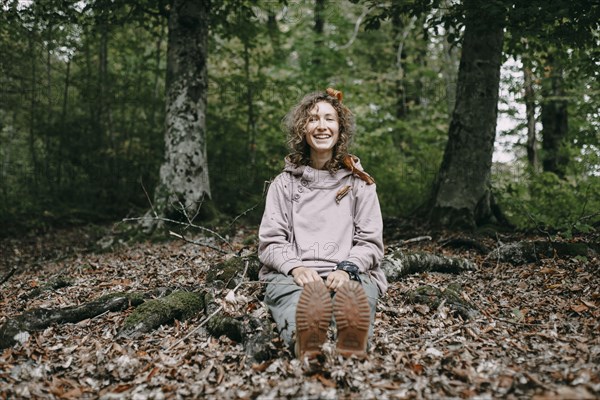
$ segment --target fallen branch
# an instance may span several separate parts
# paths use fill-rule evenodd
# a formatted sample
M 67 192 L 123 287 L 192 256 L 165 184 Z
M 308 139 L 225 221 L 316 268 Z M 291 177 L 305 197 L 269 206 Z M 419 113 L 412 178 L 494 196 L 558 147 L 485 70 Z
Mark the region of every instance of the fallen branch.
M 452 309 L 453 309 L 466 320 L 472 319 L 479 315 L 479 311 L 477 310 L 476 306 L 465 300 L 460 296 L 461 288 L 455 285 L 450 285 L 446 288 L 442 290 L 438 288 L 428 285 L 425 286 L 421 286 L 413 291 L 408 292 L 408 299 L 413 303 L 425 304 L 431 308 L 438 308 L 441 304 L 446 304 Z
M 5 276 L 0 279 L 0 285 L 4 284 L 7 281 L 12 277 L 19 267 L 15 266 L 11 268 L 11 269 Z
M 579 256 L 588 257 L 592 257 L 600 251 L 600 246 L 581 242 L 574 243 L 539 241 L 527 241 L 525 242 L 512 243 L 497 248 L 488 254 L 486 260 L 493 262 L 507 262 L 513 265 L 519 265 L 528 263 L 538 261 L 542 258 L 551 258 L 555 256 L 564 257 L 569 256 L 574 257 Z
M 201 226 L 195 224 L 190 222 L 183 222 L 163 217 L 155 217 L 149 218 L 146 216 L 142 217 L 128 218 L 124 218 L 120 221 L 125 222 L 138 222 L 148 220 L 155 220 L 163 222 L 168 222 L 174 224 L 197 229 L 207 232 L 215 236 L 225 243 L 233 252 L 234 249 L 230 242 L 218 233 L 208 228 Z
M 201 246 L 207 247 L 212 249 L 220 253 L 224 254 L 228 254 L 228 252 L 224 251 L 221 249 L 215 246 L 211 245 L 207 243 L 196 241 L 189 239 L 188 239 L 182 235 L 172 231 L 168 231 L 170 235 L 183 240 L 188 243 Z
M 433 237 L 429 236 L 418 236 L 420 237 L 411 238 L 406 240 L 402 240 L 398 243 L 401 245 L 423 241 L 431 241 Z
M 201 311 L 204 307 L 204 298 L 202 294 L 198 293 L 182 291 L 175 291 L 167 296 L 147 301 L 136 309 L 128 316 L 120 333 L 119 336 L 133 338 L 153 330 L 164 324 L 168 324 L 172 322 L 176 319 L 182 321 L 191 317 Z
M 381 266 L 389 282 L 394 282 L 407 275 L 415 273 L 426 272 L 459 273 L 466 271 L 476 270 L 477 268 L 475 264 L 467 259 L 450 257 L 426 253 L 404 253 L 400 251 L 396 251 L 391 254 L 384 257 Z
M 0 327 L 0 348 L 6 348 L 14 345 L 19 337 L 27 337 L 29 332 L 34 331 L 40 331 L 45 329 L 53 324 L 74 323 L 99 315 L 108 311 L 121 311 L 132 306 L 136 306 L 144 302 L 143 297 L 137 293 L 113 293 L 101 297 L 96 300 L 80 306 L 57 309 L 47 309 L 41 308 L 30 310 L 8 321 Z

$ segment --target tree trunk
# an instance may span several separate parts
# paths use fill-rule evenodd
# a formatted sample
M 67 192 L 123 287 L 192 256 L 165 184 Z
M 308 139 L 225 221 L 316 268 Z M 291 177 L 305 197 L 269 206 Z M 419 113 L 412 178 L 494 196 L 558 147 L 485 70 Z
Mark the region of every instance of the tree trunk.
M 443 76 L 445 84 L 445 94 L 447 106 L 447 112 L 450 120 L 452 117 L 452 113 L 455 107 L 456 97 L 457 75 L 459 67 L 459 50 L 455 44 L 450 42 L 450 38 L 457 35 L 457 28 L 448 25 L 448 28 L 444 30 L 442 41 L 444 62 L 441 67 L 442 76 Z M 449 10 L 451 5 L 449 0 L 443 0 L 441 9 L 445 10 Z
M 57 176 L 56 181 L 56 185 L 58 190 L 60 191 L 62 186 L 62 165 L 64 156 L 64 149 L 67 129 L 66 122 L 67 115 L 68 109 L 68 95 L 69 93 L 70 81 L 71 59 L 68 59 L 66 65 L 65 80 L 64 84 L 63 99 L 61 114 L 61 121 L 60 125 L 62 129 L 62 132 L 60 132 L 59 140 L 58 157 L 56 171 Z
M 271 45 L 273 50 L 273 56 L 275 60 L 281 60 L 285 55 L 282 50 L 280 36 L 280 31 L 273 8 L 269 6 L 268 11 L 267 29 L 271 41 Z
M 318 35 L 316 40 L 321 40 L 321 44 L 323 40 L 318 37 L 323 34 L 324 30 L 324 18 L 325 4 L 325 0 L 315 0 L 315 6 L 314 10 L 315 14 L 315 19 L 314 32 Z
M 396 117 L 399 119 L 405 118 L 408 111 L 406 97 L 406 92 L 404 84 L 404 79 L 405 75 L 404 71 L 403 64 L 406 59 L 406 55 L 404 49 L 404 44 L 409 31 L 411 27 L 406 27 L 402 20 L 401 15 L 395 13 L 392 17 L 392 27 L 394 40 L 393 42 L 396 55 L 396 62 L 397 76 L 395 84 L 396 94 Z
M 35 131 L 37 110 L 36 95 L 37 87 L 36 85 L 37 77 L 34 41 L 32 34 L 29 37 L 29 49 L 31 60 L 31 85 L 29 89 L 31 94 L 30 103 L 29 134 L 29 149 L 33 175 L 33 191 L 34 196 L 38 196 L 38 163 L 36 147 Z
M 564 90 L 564 80 L 562 67 L 558 61 L 550 54 L 548 60 L 547 73 L 542 84 L 542 94 L 543 98 L 541 106 L 541 118 L 543 127 L 542 132 L 542 150 L 543 148 L 542 160 L 543 170 L 546 172 L 552 172 L 561 177 L 564 177 L 569 159 L 568 155 L 564 148 L 565 141 L 568 133 L 568 123 L 567 102 Z
M 440 169 L 434 185 L 430 202 L 430 221 L 435 225 L 471 229 L 480 224 L 490 221 L 493 217 L 491 204 L 490 177 L 496 126 L 499 85 L 503 38 L 503 20 L 497 13 L 493 14 L 483 10 L 474 11 L 470 9 L 467 13 L 458 80 L 456 102 L 449 130 L 449 137 Z
M 314 25 L 313 29 L 315 33 L 314 47 L 311 55 L 312 59 L 310 71 L 310 76 L 317 80 L 323 76 L 322 68 L 325 63 L 323 59 L 325 52 L 324 45 L 325 1 L 327 0 L 315 0 L 314 13 Z
M 253 101 L 254 93 L 254 86 L 252 83 L 250 73 L 250 49 L 247 41 L 244 41 L 244 71 L 247 87 L 246 95 L 247 115 L 247 148 L 250 168 L 253 168 L 251 176 L 254 177 L 254 170 L 256 162 L 256 117 L 254 109 L 254 99 Z
M 203 199 L 211 195 L 210 190 L 206 149 L 206 122 L 208 78 L 207 73 L 208 2 L 195 2 L 180 0 L 175 0 L 170 12 L 167 57 L 165 139 L 165 156 L 160 171 L 159 182 L 155 192 L 154 202 L 154 211 L 160 216 L 172 215 L 183 207 L 188 216 L 194 216 L 199 210 Z
M 528 162 L 535 172 L 536 171 L 538 164 L 536 144 L 535 113 L 535 95 L 533 85 L 532 63 L 528 56 L 523 58 L 524 88 L 524 97 L 526 109 L 527 129 L 527 146 L 526 144 Z

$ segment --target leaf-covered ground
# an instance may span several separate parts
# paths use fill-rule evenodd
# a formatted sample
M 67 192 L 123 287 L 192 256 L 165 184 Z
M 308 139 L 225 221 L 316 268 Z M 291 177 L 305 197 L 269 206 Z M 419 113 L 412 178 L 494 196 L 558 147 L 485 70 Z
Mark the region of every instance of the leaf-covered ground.
M 404 251 L 422 250 L 469 258 L 478 264 L 479 270 L 461 275 L 426 273 L 410 276 L 394 283 L 379 304 L 375 332 L 368 360 L 344 359 L 335 355 L 335 345 L 326 345 L 324 361 L 305 364 L 296 359 L 275 340 L 276 356 L 260 365 L 248 362 L 242 346 L 224 337 L 210 337 L 202 327 L 187 340 L 179 341 L 202 323 L 204 315 L 169 325 L 134 340 L 116 337 L 129 312 L 108 313 L 73 324 L 55 325 L 43 331 L 19 336 L 20 343 L 0 353 L 0 398 L 130 398 L 135 399 L 190 398 L 257 398 L 261 399 L 296 398 L 482 398 L 591 399 L 600 397 L 600 262 L 597 257 L 551 258 L 520 266 L 484 261 L 484 256 L 468 249 L 448 250 L 439 245 L 442 235 L 433 240 L 404 247 Z M 75 229 L 0 241 L 0 278 L 15 265 L 20 269 L 0 287 L 0 324 L 28 309 L 39 307 L 56 308 L 82 304 L 107 293 L 122 291 L 151 292 L 159 287 L 193 289 L 203 285 L 206 271 L 226 256 L 211 249 L 178 241 L 117 246 L 109 252 L 92 252 L 90 242 L 99 248 L 91 229 Z M 478 308 L 480 316 L 466 322 L 444 303 L 435 308 L 408 302 L 407 292 L 425 284 L 444 288 L 452 283 L 460 285 L 460 295 Z M 221 295 L 225 310 L 233 315 L 247 313 L 266 318 L 261 285 L 251 281 L 225 300 L 226 292 Z M 246 238 L 254 232 L 241 230 L 231 241 L 236 250 L 246 254 L 254 250 Z M 498 244 L 488 238 L 484 243 L 493 248 Z M 518 240 L 507 236 L 504 241 Z

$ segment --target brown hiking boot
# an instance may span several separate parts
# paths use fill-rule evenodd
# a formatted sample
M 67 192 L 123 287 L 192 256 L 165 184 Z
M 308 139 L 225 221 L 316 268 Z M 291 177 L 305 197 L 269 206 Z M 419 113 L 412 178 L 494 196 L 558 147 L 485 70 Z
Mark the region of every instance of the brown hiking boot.
M 331 294 L 322 281 L 318 281 L 305 284 L 297 305 L 296 318 L 296 342 L 295 351 L 298 358 L 306 356 L 313 358 L 321 353 L 321 347 L 327 339 L 327 331 L 331 321 L 332 311 Z
M 337 349 L 338 353 L 345 357 L 356 355 L 360 357 L 366 357 L 366 353 L 369 329 L 370 325 L 370 308 L 366 294 L 361 285 L 355 281 L 349 281 L 340 288 L 337 292 L 334 301 L 334 314 L 337 327 Z

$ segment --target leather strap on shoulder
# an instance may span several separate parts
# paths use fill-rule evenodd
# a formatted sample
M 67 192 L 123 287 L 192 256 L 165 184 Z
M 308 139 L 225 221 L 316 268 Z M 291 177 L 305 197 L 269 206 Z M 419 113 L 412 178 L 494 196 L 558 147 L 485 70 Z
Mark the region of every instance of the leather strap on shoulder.
M 357 168 L 356 163 L 357 159 L 355 159 L 353 155 L 349 154 L 344 157 L 343 162 L 344 166 L 354 174 L 364 181 L 365 181 L 368 186 L 375 183 L 374 179 L 367 173 Z

